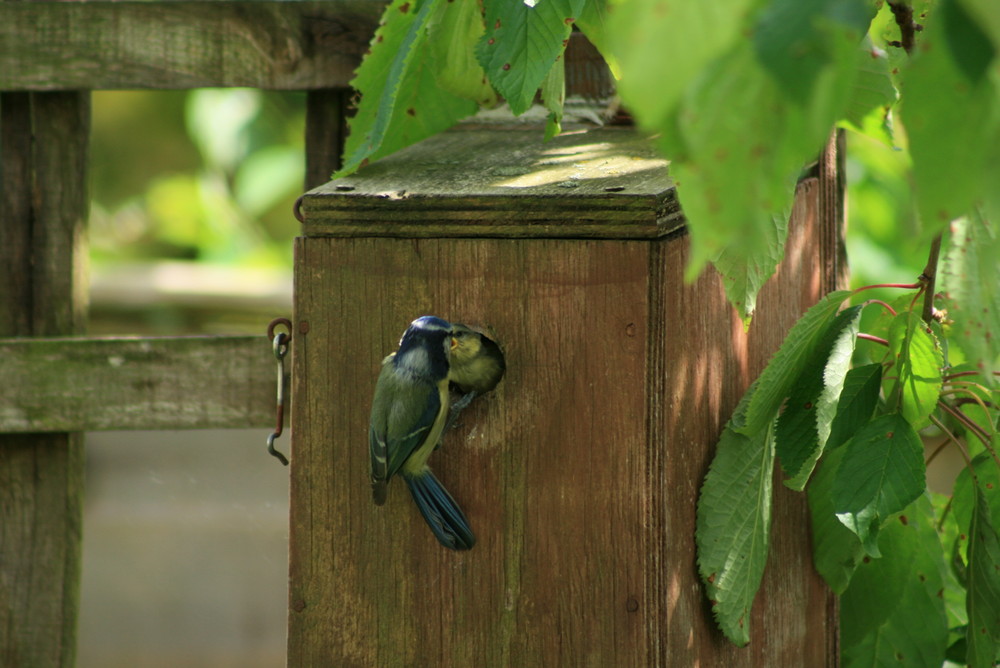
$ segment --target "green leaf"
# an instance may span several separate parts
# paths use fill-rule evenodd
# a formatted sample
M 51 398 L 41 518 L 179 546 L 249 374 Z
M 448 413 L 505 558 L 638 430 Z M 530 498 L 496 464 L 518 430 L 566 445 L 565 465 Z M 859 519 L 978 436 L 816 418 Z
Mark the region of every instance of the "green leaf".
M 979 486 L 975 485 L 975 503 L 970 525 L 968 553 L 968 576 L 967 612 L 969 621 L 966 639 L 968 648 L 967 661 L 971 668 L 987 668 L 994 666 L 1000 650 L 1000 539 L 995 528 L 986 496 Z M 995 487 L 991 492 L 995 496 L 1000 492 Z
M 396 0 L 384 11 L 382 24 L 373 38 L 370 52 L 363 60 L 351 85 L 361 96 L 356 115 L 350 121 L 350 131 L 344 150 L 344 167 L 333 176 L 338 177 L 352 173 L 369 161 L 388 154 L 448 128 L 460 119 L 477 111 L 475 103 L 452 94 L 439 87 L 435 78 L 431 51 L 425 47 L 427 26 L 436 6 L 445 0 Z
M 948 315 L 954 320 L 950 338 L 957 343 L 968 359 L 981 373 L 980 381 L 990 387 L 996 382 L 993 374 L 1000 359 L 1000 258 L 1000 236 L 996 220 L 987 220 L 976 211 L 966 219 L 956 221 L 953 225 L 941 278 L 941 286 L 946 296 Z
M 549 111 L 547 119 L 544 140 L 547 141 L 561 132 L 561 122 L 563 115 L 563 109 L 565 97 L 565 62 L 560 58 L 555 63 L 543 82 L 541 88 L 541 96 L 544 107 Z
M 771 486 L 774 455 L 772 430 L 768 428 L 748 437 L 735 431 L 730 423 L 725 429 L 717 445 L 716 453 L 702 487 L 698 503 L 696 537 L 699 571 L 717 623 L 728 639 L 741 646 L 749 642 L 749 625 L 751 605 L 761 580 L 767 556 L 771 518 Z
M 671 170 L 692 237 L 692 253 L 686 276 L 691 280 L 706 262 L 725 252 L 726 264 L 717 266 L 726 280 L 728 294 L 745 319 L 753 312 L 748 306 L 754 298 L 761 280 L 734 275 L 730 267 L 747 267 L 747 274 L 756 271 L 768 276 L 783 253 L 784 231 L 776 232 L 775 218 L 782 218 L 781 227 L 792 207 L 796 182 L 803 165 L 818 156 L 856 75 L 854 45 L 842 57 L 850 61 L 817 84 L 814 97 L 805 105 L 789 101 L 776 82 L 754 59 L 750 44 L 744 43 L 710 65 L 689 89 L 678 110 L 675 124 L 661 127 L 660 150 L 672 159 Z M 750 286 L 735 296 L 744 282 Z
M 505 98 L 514 114 L 519 115 L 530 107 L 537 91 L 564 49 L 573 23 L 583 10 L 584 0 L 539 0 L 533 3 L 515 0 L 484 0 L 486 31 L 476 47 L 476 54 L 494 87 Z
M 756 296 L 771 276 L 783 257 L 788 227 L 789 214 L 771 215 L 772 226 L 762 225 L 759 231 L 765 241 L 758 250 L 751 253 L 740 247 L 736 246 L 725 248 L 711 261 L 723 279 L 724 288 L 728 300 L 738 311 L 745 327 L 749 326 L 751 317 L 756 307 Z
M 586 36 L 588 40 L 600 53 L 608 65 L 615 79 L 621 79 L 621 69 L 612 50 L 610 41 L 609 28 L 608 0 L 587 0 L 582 11 L 579 15 L 575 25 Z
M 877 405 L 881 381 L 882 365 L 875 363 L 851 369 L 845 377 L 843 388 L 836 409 L 836 414 L 831 424 L 826 446 L 827 451 L 837 447 L 847 441 L 858 431 L 869 422 Z
M 971 82 L 978 83 L 983 79 L 997 53 L 997 49 L 975 19 L 969 14 L 960 0 L 945 0 L 940 6 L 940 17 L 949 49 L 958 68 Z
M 844 300 L 850 296 L 849 291 L 836 291 L 828 294 L 813 306 L 799 319 L 788 333 L 780 348 L 771 359 L 759 378 L 756 390 L 747 404 L 745 420 L 738 428 L 739 432 L 748 435 L 755 435 L 769 426 L 776 416 L 779 409 L 827 330 Z
M 638 0 L 615 7 L 611 24 L 612 41 L 624 74 L 619 86 L 623 100 L 645 129 L 658 133 L 661 152 L 672 160 L 671 171 L 690 230 L 692 249 L 686 276 L 691 281 L 711 259 L 724 278 L 727 294 L 746 322 L 752 313 L 757 292 L 783 255 L 786 212 L 790 209 L 800 168 L 819 154 L 835 120 L 841 116 L 857 74 L 857 43 L 862 33 L 850 39 L 851 28 L 834 30 L 823 65 L 805 86 L 809 95 L 790 98 L 782 83 L 762 66 L 747 35 L 755 34 L 748 15 L 756 3 L 734 0 L 727 2 L 696 3 L 665 0 Z M 650 63 L 665 63 L 670 76 L 663 76 L 664 69 Z M 838 0 L 838 4 L 852 5 L 859 0 Z M 793 7 L 794 3 L 782 2 L 782 7 Z
M 791 390 L 788 402 L 777 420 L 775 431 L 776 452 L 784 472 L 790 479 L 784 483 L 796 492 L 803 489 L 825 445 L 854 349 L 862 306 L 853 306 L 839 313 L 830 324 L 803 369 Z
M 428 26 L 428 46 L 432 56 L 437 84 L 444 90 L 454 95 L 471 100 L 484 107 L 490 107 L 496 104 L 497 96 L 475 56 L 474 47 L 485 31 L 483 15 L 477 2 L 439 2 Z
M 846 451 L 834 481 L 833 500 L 838 519 L 860 538 L 867 554 L 874 557 L 880 556 L 877 539 L 880 527 L 894 514 L 900 512 L 923 492 L 926 486 L 922 442 L 902 414 L 895 413 L 877 417 L 862 429 L 843 447 Z
M 888 340 L 896 361 L 894 371 L 898 378 L 893 394 L 901 403 L 902 414 L 915 429 L 922 428 L 930 423 L 929 417 L 935 408 L 940 394 L 942 381 L 941 370 L 943 363 L 942 354 L 929 328 L 916 312 L 903 312 L 893 319 L 889 329 Z
M 967 614 L 965 610 L 966 596 L 964 584 L 964 562 L 962 565 L 963 579 L 959 580 L 952 557 L 956 553 L 954 549 L 959 541 L 959 529 L 952 507 L 952 496 L 931 492 L 929 493 L 934 509 L 934 525 L 937 530 L 940 542 L 944 550 L 942 555 L 945 560 L 943 595 L 950 632 L 949 638 L 952 643 L 960 636 L 964 639 L 964 628 L 960 635 L 955 629 L 967 625 Z M 964 662 L 964 649 L 961 657 Z
M 890 106 L 897 100 L 897 91 L 893 84 L 886 53 L 873 45 L 870 39 L 866 37 L 858 47 L 857 68 L 857 75 L 846 104 L 843 117 L 856 129 L 863 131 L 867 126 L 866 119 L 873 109 Z
M 961 4 L 968 12 L 973 22 L 990 37 L 995 47 L 1000 49 L 1000 8 L 994 0 L 962 0 Z
M 985 498 L 991 514 L 991 522 L 995 525 L 1000 523 L 1000 471 L 989 452 L 984 451 L 972 459 L 971 466 L 976 475 L 974 480 L 968 467 L 962 469 L 955 481 L 952 502 L 956 523 L 961 534 L 967 538 L 971 533 L 971 526 L 979 494 Z M 968 541 L 963 541 L 960 554 L 967 558 Z M 1000 438 L 994 437 L 993 442 L 1000 446 Z
M 849 587 L 841 598 L 841 633 L 842 665 L 846 668 L 881 666 L 941 666 L 948 643 L 948 630 L 943 601 L 940 596 L 944 566 L 941 546 L 932 524 L 933 514 L 927 496 L 921 496 L 883 529 L 878 542 L 885 556 L 879 559 L 864 559 L 857 569 Z
M 756 4 L 754 0 L 719 0 L 715 2 L 690 2 L 686 0 L 634 0 L 615 5 L 608 26 L 608 41 L 622 70 L 619 91 L 625 103 L 644 127 L 651 130 L 659 130 L 675 112 L 685 92 L 711 62 L 731 50 L 735 44 L 746 39 L 741 33 L 748 13 Z
M 753 36 L 754 48 L 761 63 L 779 82 L 783 91 L 792 99 L 800 103 L 806 103 L 813 93 L 813 88 L 820 79 L 824 69 L 833 64 L 836 56 L 835 41 L 846 41 L 850 47 L 855 45 L 866 32 L 873 15 L 870 4 L 864 0 L 772 0 L 760 14 Z
M 833 504 L 832 491 L 836 472 L 842 461 L 845 449 L 836 449 L 825 454 L 810 481 L 807 491 L 810 512 L 814 566 L 832 590 L 839 595 L 844 593 L 856 568 L 864 556 L 864 550 L 858 537 L 837 520 Z
M 983 66 L 981 34 L 973 21 L 967 20 L 957 0 L 942 0 L 936 11 L 932 13 L 921 36 L 910 67 L 902 82 L 902 117 L 910 143 L 917 205 L 929 235 L 938 232 L 950 221 L 967 213 L 975 202 L 997 183 L 997 163 L 1000 158 L 1000 95 L 995 77 L 976 75 Z

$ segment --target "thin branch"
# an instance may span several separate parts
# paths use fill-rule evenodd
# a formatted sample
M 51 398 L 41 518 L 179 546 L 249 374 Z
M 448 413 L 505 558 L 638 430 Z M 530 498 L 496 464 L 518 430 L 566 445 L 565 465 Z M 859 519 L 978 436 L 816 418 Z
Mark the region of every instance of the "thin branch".
M 971 465 L 971 460 L 966 450 L 963 445 L 947 428 L 940 420 L 933 415 L 929 415 L 929 419 L 950 439 L 944 443 L 946 443 L 950 441 L 955 443 L 958 447 L 965 461 L 966 465 L 969 469 L 971 474 L 975 477 L 975 473 Z
M 981 375 L 979 371 L 965 371 L 961 372 L 958 372 L 944 376 L 943 381 L 949 381 L 956 378 L 967 376 L 972 376 Z
M 877 304 L 882 306 L 886 310 L 894 317 L 898 314 L 897 313 L 892 306 L 885 302 L 881 300 L 876 299 L 872 299 L 865 302 L 864 305 L 866 306 L 870 304 Z
M 937 525 L 936 529 L 939 533 L 943 530 L 943 526 L 946 519 L 948 515 L 952 509 L 952 503 L 954 498 L 953 494 L 949 499 L 943 510 L 939 521 Z
M 862 286 L 853 290 L 851 294 L 856 294 L 863 291 L 871 289 L 884 288 L 915 289 L 921 288 L 922 283 L 918 281 L 918 282 L 910 284 L 892 283 L 873 284 L 871 285 Z
M 989 435 L 974 421 L 960 411 L 955 409 L 943 401 L 939 401 L 937 405 L 947 412 L 980 439 L 993 458 L 1000 468 L 1000 458 L 992 447 L 991 441 Z
M 957 383 L 941 392 L 939 396 L 946 396 L 963 395 L 958 401 L 962 403 L 975 403 L 979 405 L 985 413 L 989 414 L 989 409 L 983 399 L 974 392 L 969 389 L 969 387 L 981 388 L 973 383 Z M 960 385 L 963 387 L 955 387 L 954 385 Z
M 858 333 L 857 338 L 871 341 L 882 345 L 888 347 L 890 343 L 885 339 L 872 335 L 864 333 Z
M 912 52 L 915 41 L 915 33 L 919 29 L 913 18 L 913 9 L 907 0 L 900 1 L 900 0 L 893 1 L 889 0 L 888 4 L 893 14 L 896 23 L 900 30 L 900 45 L 909 56 Z
M 923 308 L 921 316 L 924 321 L 928 323 L 932 322 L 934 310 L 933 303 L 935 292 L 935 285 L 938 261 L 942 238 L 940 232 L 932 241 L 928 256 L 927 264 L 924 269 L 920 277 L 921 282 L 925 283 L 925 292 Z

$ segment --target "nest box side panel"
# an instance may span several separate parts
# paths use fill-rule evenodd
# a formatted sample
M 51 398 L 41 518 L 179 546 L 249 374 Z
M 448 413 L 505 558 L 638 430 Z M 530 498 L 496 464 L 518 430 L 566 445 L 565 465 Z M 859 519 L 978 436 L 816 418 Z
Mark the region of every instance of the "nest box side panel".
M 806 495 L 789 491 L 781 482 L 780 467 L 775 468 L 770 550 L 764 576 L 750 616 L 751 640 L 748 647 L 738 648 L 727 641 L 716 626 L 698 576 L 695 545 L 696 501 L 723 426 L 750 382 L 758 376 L 793 324 L 827 289 L 823 270 L 817 182 L 811 178 L 799 185 L 791 218 L 785 258 L 776 275 L 763 289 L 750 329 L 746 333 L 734 310 L 725 300 L 720 275 L 710 270 L 689 287 L 683 284 L 683 271 L 689 256 L 687 239 L 658 244 L 653 260 L 655 275 L 651 339 L 650 488 L 663 490 L 652 510 L 666 559 L 650 567 L 650 596 L 664 602 L 658 616 L 649 617 L 652 665 L 671 666 L 699 665 L 767 668 L 771 666 L 836 666 L 837 611 L 835 598 L 813 568 Z
M 646 392 L 650 243 L 641 241 L 577 240 L 307 238 L 298 240 L 294 378 L 289 665 L 388 666 L 536 665 L 540 666 L 649 665 L 644 591 L 649 544 Z M 387 505 L 374 507 L 368 483 L 368 412 L 380 363 L 412 318 L 426 314 L 486 327 L 504 348 L 508 370 L 497 390 L 474 401 L 428 463 L 465 511 L 479 542 L 470 552 L 451 552 L 438 545 L 400 480 L 391 481 Z

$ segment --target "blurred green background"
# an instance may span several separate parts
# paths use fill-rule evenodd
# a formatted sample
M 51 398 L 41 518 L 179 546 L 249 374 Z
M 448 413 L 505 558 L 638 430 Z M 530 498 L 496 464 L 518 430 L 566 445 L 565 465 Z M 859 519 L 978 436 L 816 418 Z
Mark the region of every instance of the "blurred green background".
M 173 92 L 127 91 L 93 93 L 91 212 L 92 333 L 179 334 L 193 332 L 256 332 L 274 316 L 289 314 L 292 256 L 291 241 L 299 229 L 291 208 L 303 189 L 305 94 L 241 89 L 205 89 Z
M 91 220 L 93 262 L 101 263 L 158 258 L 250 266 L 291 268 L 289 242 L 296 233 L 297 222 L 290 216 L 292 203 L 301 192 L 303 173 L 303 139 L 305 96 L 300 93 L 271 93 L 250 89 L 208 89 L 183 92 L 100 92 L 94 94 L 92 155 L 94 204 Z

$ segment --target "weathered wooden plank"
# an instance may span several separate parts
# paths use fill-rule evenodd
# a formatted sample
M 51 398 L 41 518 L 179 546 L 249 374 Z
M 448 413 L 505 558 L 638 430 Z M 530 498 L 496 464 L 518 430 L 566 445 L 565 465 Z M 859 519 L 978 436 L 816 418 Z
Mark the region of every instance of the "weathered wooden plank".
M 358 174 L 325 184 L 309 192 L 302 200 L 303 230 L 307 236 L 379 236 L 409 238 L 442 237 L 548 237 L 637 239 L 662 237 L 680 229 L 684 223 L 673 184 L 665 176 L 667 161 L 658 156 L 653 145 L 629 129 L 609 127 L 589 131 L 584 142 L 576 134 L 565 134 L 543 144 L 538 128 L 502 131 L 502 146 L 498 146 L 498 130 L 469 124 L 428 139 L 364 168 Z
M 160 429 L 273 427 L 275 419 L 276 365 L 270 344 L 264 336 L 193 336 L 153 338 L 122 337 L 94 338 L 0 339 L 0 376 L 6 380 L 0 387 L 0 432 L 33 432 Z
M 34 336 L 72 334 L 82 329 L 86 311 L 82 274 L 86 258 L 87 173 L 90 107 L 89 93 L 0 93 L 0 295 L 0 336 Z M 0 666 L 73 666 L 78 608 L 84 463 L 82 434 L 0 435 Z
M 0 90 L 111 89 L 177 89 L 199 87 L 247 86 L 268 89 L 296 90 L 347 86 L 376 26 L 386 0 L 331 0 L 300 2 L 263 1 L 239 2 L 0 2 Z
M 629 607 L 634 600 L 645 606 L 643 539 L 646 523 L 644 383 L 648 243 L 635 241 L 322 239 L 299 239 L 296 314 L 310 325 L 296 340 L 293 441 L 289 666 L 650 666 L 643 630 L 644 618 Z M 466 512 L 479 541 L 470 553 L 443 550 L 426 527 L 401 481 L 393 481 L 385 507 L 374 507 L 367 481 L 367 419 L 378 365 L 412 318 L 425 312 L 492 327 L 505 348 L 509 370 L 496 392 L 475 401 L 429 464 Z M 356 322 L 367 322 L 369 334 L 357 336 Z

